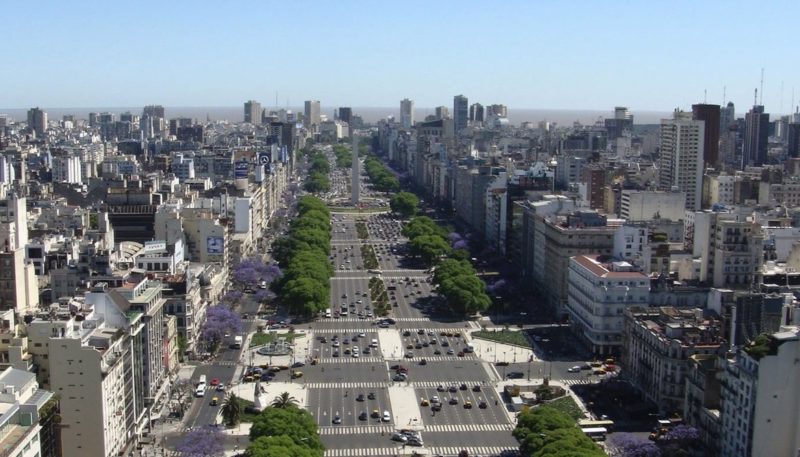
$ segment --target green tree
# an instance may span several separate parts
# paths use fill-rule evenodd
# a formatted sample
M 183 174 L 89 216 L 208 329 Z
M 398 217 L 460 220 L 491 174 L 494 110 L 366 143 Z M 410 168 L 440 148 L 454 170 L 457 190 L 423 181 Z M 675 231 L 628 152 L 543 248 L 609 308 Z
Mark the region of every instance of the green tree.
M 404 217 L 411 217 L 417 212 L 419 204 L 419 199 L 415 194 L 408 192 L 399 192 L 392 197 L 390 201 L 390 207 L 392 211 Z
M 450 253 L 452 249 L 449 243 L 443 238 L 437 235 L 423 235 L 415 237 L 411 241 L 410 246 L 411 254 L 418 255 L 429 265 L 433 264 L 439 258 Z
M 292 396 L 287 392 L 284 392 L 274 398 L 270 406 L 277 408 L 282 408 L 295 407 L 298 403 L 297 399 Z
M 309 316 L 327 308 L 329 301 L 329 289 L 312 278 L 304 277 L 299 278 L 288 281 L 282 289 L 280 297 L 283 303 L 287 305 L 292 313 Z
M 242 411 L 242 401 L 231 391 L 226 397 L 221 407 L 221 411 L 223 419 L 228 426 L 235 426 L 240 422 Z
M 604 452 L 576 427 L 574 420 L 567 414 L 546 405 L 535 409 L 527 409 L 520 413 L 517 426 L 513 432 L 513 436 L 521 443 L 520 451 L 524 457 L 548 457 L 552 456 L 575 457 L 596 457 L 605 456 Z
M 261 437 L 286 435 L 296 444 L 303 445 L 312 449 L 325 450 L 319 437 L 317 423 L 308 411 L 295 407 L 280 408 L 268 407 L 254 419 L 250 432 L 250 440 L 254 441 Z
M 323 457 L 324 450 L 310 448 L 304 445 L 295 443 L 289 436 L 282 435 L 276 436 L 262 436 L 257 439 L 248 446 L 247 453 L 248 457 Z

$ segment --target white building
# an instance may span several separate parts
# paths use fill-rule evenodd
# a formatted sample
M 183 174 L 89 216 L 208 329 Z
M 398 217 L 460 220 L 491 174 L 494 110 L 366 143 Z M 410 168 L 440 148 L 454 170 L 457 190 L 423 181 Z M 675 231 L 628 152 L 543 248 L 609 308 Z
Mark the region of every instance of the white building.
M 713 206 L 714 204 L 731 205 L 735 205 L 734 192 L 734 187 L 736 179 L 733 175 L 722 174 L 715 176 L 707 176 L 709 183 L 709 203 Z
M 752 284 L 755 276 L 760 271 L 763 258 L 763 234 L 760 226 L 745 216 L 734 213 L 696 212 L 693 216 L 694 222 L 691 231 L 693 246 L 693 258 L 700 262 L 699 281 L 710 281 L 712 286 L 718 288 L 743 288 Z
M 485 198 L 485 238 L 488 244 L 499 252 L 505 254 L 506 245 L 508 201 L 507 194 L 508 190 L 507 187 L 508 181 L 506 172 L 500 172 L 492 181 L 487 188 Z
M 659 186 L 661 190 L 669 191 L 675 189 L 685 192 L 686 196 L 685 209 L 696 211 L 701 209 L 705 125 L 704 121 L 693 120 L 690 113 L 685 113 L 676 110 L 673 119 L 665 119 L 661 120 L 660 140 L 659 175 Z
M 762 344 L 748 347 L 740 351 L 726 363 L 722 393 L 721 456 L 726 457 L 774 456 L 797 456 L 800 449 L 800 387 L 797 382 L 800 377 L 800 340 L 798 326 L 783 327 L 781 331 L 766 338 Z
M 187 157 L 182 153 L 177 153 L 175 159 L 172 163 L 171 168 L 175 176 L 182 182 L 186 181 L 186 180 L 195 178 L 195 166 L 194 159 Z
M 620 217 L 629 221 L 647 221 L 657 219 L 665 219 L 675 221 L 683 220 L 685 215 L 686 199 L 686 192 L 678 191 L 647 191 L 623 190 L 621 194 Z
M 52 162 L 52 173 L 54 182 L 58 182 L 72 184 L 82 184 L 82 170 L 80 158 L 76 156 L 54 156 Z
M 650 286 L 649 280 L 644 274 L 633 270 L 633 266 L 625 261 L 608 262 L 602 261 L 604 256 L 581 255 L 570 258 L 568 278 L 568 295 L 567 310 L 574 333 L 580 337 L 594 354 L 602 355 L 618 353 L 622 345 L 622 336 L 624 328 L 624 311 L 631 306 L 645 306 L 648 301 Z
M 17 457 L 39 457 L 42 451 L 41 446 L 40 432 L 42 428 L 39 423 L 41 409 L 54 395 L 50 392 L 40 389 L 34 373 L 8 367 L 0 375 L 0 430 L 4 430 L 0 438 L 0 447 L 6 456 Z

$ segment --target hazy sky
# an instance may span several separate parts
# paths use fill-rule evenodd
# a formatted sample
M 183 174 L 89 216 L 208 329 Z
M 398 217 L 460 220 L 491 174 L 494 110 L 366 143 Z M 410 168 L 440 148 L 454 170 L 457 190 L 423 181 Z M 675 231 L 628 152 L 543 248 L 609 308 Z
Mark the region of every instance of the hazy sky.
M 771 113 L 790 112 L 793 89 L 800 100 L 800 65 L 794 41 L 800 10 L 799 1 L 537 1 L 291 1 L 23 1 L 1 0 L 5 42 L 0 60 L 0 108 L 50 107 L 133 106 L 155 103 L 171 106 L 236 106 L 251 98 L 271 107 L 278 91 L 280 104 L 300 105 L 304 99 L 319 99 L 324 106 L 395 106 L 406 96 L 422 107 L 452 104 L 452 96 L 463 93 L 473 102 L 502 103 L 514 108 L 607 109 L 620 104 L 636 110 L 669 110 L 702 101 L 705 88 L 708 102 L 722 103 L 724 85 L 739 113 L 751 104 L 762 66 L 766 69 L 763 102 Z

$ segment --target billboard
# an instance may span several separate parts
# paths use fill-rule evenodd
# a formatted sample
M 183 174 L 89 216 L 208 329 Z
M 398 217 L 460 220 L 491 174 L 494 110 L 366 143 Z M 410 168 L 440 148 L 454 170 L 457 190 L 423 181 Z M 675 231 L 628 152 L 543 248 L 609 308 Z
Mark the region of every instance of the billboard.
M 234 169 L 234 179 L 247 179 L 249 172 L 249 163 L 245 161 L 235 162 Z
M 148 241 L 144 243 L 144 253 L 157 252 L 161 252 L 166 251 L 166 241 Z
M 258 156 L 258 163 L 262 165 L 267 165 L 272 162 L 271 161 L 271 156 L 270 152 L 260 152 Z
M 212 236 L 207 238 L 207 254 L 222 254 L 224 250 L 224 241 L 223 237 L 216 236 Z

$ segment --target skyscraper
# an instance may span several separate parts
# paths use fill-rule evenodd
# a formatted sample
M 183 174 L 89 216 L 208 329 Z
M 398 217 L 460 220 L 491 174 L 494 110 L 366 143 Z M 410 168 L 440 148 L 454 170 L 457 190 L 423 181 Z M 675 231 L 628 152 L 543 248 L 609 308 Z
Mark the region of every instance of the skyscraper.
M 720 106 L 711 104 L 692 104 L 693 120 L 700 120 L 705 122 L 704 145 L 704 162 L 706 166 L 716 167 L 719 160 L 720 114 Z
M 34 131 L 37 137 L 43 136 L 47 129 L 47 125 L 48 121 L 47 117 L 47 113 L 40 109 L 39 107 L 28 109 L 27 116 L 27 123 L 29 128 Z
M 435 115 L 436 119 L 444 119 L 449 117 L 449 110 L 447 107 L 443 106 L 439 106 L 435 108 Z
M 262 111 L 261 104 L 258 102 L 253 100 L 249 100 L 244 103 L 244 122 L 259 125 L 262 123 Z
M 304 123 L 305 127 L 311 129 L 316 126 L 320 125 L 320 102 L 317 100 L 311 100 L 305 101 L 304 116 Z
M 469 113 L 469 121 L 476 123 L 483 123 L 484 119 L 484 107 L 479 103 L 475 103 L 470 106 Z
M 453 107 L 454 111 L 453 115 L 455 132 L 457 133 L 464 129 L 468 126 L 469 113 L 468 98 L 462 95 L 458 95 L 454 97 Z
M 402 128 L 406 129 L 410 129 L 414 124 L 414 101 L 409 99 L 402 99 L 400 105 L 400 119 Z
M 149 116 L 164 119 L 165 117 L 165 108 L 161 105 L 149 105 L 144 107 L 143 112 L 143 116 Z
M 764 105 L 754 105 L 752 109 L 746 113 L 745 122 L 745 131 L 743 157 L 743 166 L 760 166 L 766 163 L 767 159 L 767 154 L 769 122 L 769 114 L 764 112 Z
M 338 118 L 342 121 L 348 123 L 348 125 L 350 125 L 352 120 L 352 108 L 350 107 L 340 107 L 338 110 Z
M 789 157 L 796 158 L 800 157 L 800 123 L 789 123 L 787 127 L 787 154 Z
M 726 106 L 720 108 L 720 132 L 724 132 L 734 123 L 735 119 L 735 107 L 733 102 L 728 102 Z
M 673 188 L 686 193 L 686 209 L 693 211 L 701 210 L 702 183 L 704 156 L 705 121 L 693 120 L 691 114 L 676 110 L 672 119 L 662 119 L 660 130 L 659 184 L 661 190 L 669 191 Z

